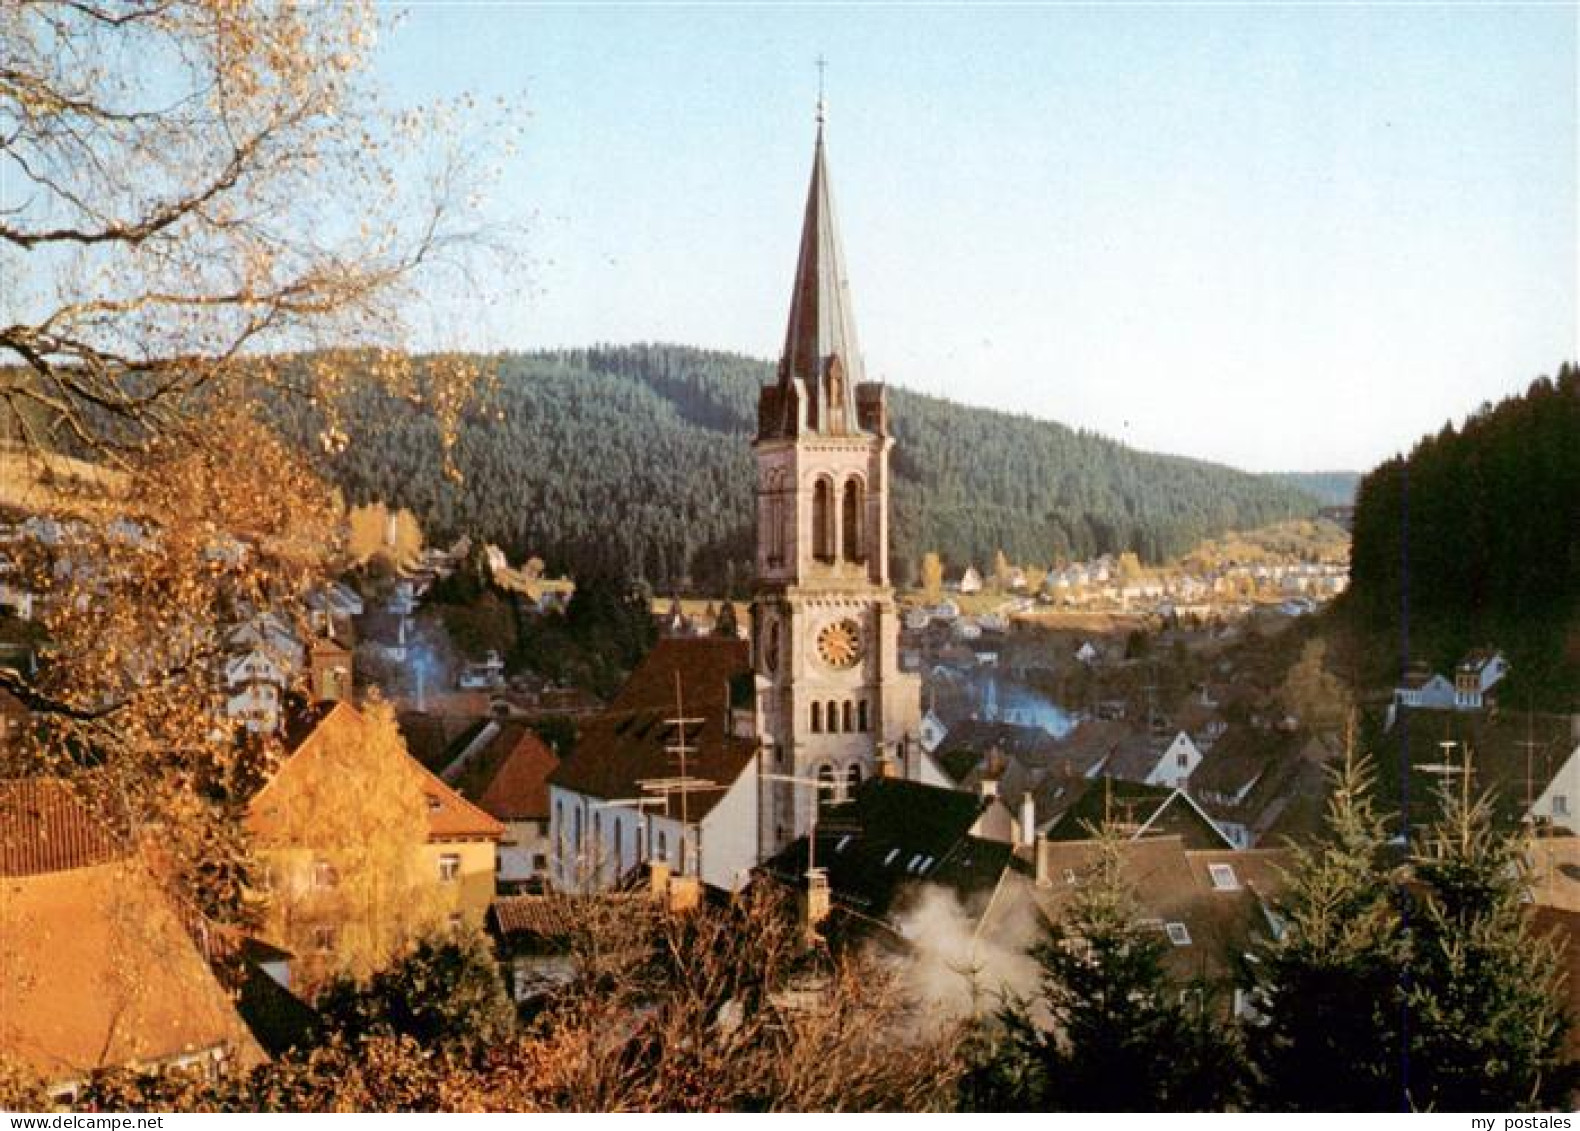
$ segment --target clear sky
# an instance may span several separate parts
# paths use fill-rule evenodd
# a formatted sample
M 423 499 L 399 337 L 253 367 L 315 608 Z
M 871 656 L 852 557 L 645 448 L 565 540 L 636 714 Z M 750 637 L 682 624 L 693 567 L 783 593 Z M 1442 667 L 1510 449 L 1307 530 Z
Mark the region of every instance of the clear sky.
M 827 56 L 830 164 L 868 373 L 907 387 L 1093 429 L 1136 445 L 1261 469 L 1364 468 L 1580 353 L 1577 343 L 1577 9 L 1570 5 L 607 7 L 417 3 L 383 39 L 377 66 L 382 83 L 402 102 L 460 93 L 521 98 L 529 114 L 521 151 L 506 164 L 495 215 L 526 220 L 524 275 L 487 314 L 453 296 L 433 296 L 446 344 L 514 348 L 645 340 L 680 342 L 774 358 L 781 347 L 814 131 L 818 55 Z

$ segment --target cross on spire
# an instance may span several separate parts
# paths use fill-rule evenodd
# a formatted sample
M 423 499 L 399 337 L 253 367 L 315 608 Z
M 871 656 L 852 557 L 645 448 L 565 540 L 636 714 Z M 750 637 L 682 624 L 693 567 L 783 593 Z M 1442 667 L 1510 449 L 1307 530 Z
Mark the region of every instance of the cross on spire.
M 825 96 L 825 76 L 827 64 L 826 58 L 820 53 L 816 61 L 816 65 L 819 73 L 818 86 L 817 112 L 816 116 L 817 124 L 821 127 L 826 121 L 827 106 Z

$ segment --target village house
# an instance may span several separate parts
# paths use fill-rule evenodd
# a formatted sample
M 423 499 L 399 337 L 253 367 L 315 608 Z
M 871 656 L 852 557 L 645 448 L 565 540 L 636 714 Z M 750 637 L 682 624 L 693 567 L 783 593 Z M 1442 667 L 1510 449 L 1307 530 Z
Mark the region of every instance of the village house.
M 1492 688 L 1506 676 L 1510 665 L 1500 652 L 1492 649 L 1477 649 L 1466 656 L 1455 669 L 1455 708 L 1461 710 L 1478 710 L 1482 709 Z
M 245 1068 L 262 1061 L 263 1053 L 183 925 L 183 921 L 140 855 L 62 780 L 28 779 L 0 782 L 0 1056 L 36 1073 L 56 1099 L 67 1102 L 94 1069 L 115 1066 L 177 1066 L 213 1071 L 227 1065 Z
M 1205 1015 L 1228 1019 L 1252 1014 L 1247 958 L 1258 944 L 1275 938 L 1282 928 L 1274 910 L 1283 886 L 1283 875 L 1293 859 L 1283 850 L 1236 851 L 1223 848 L 1195 849 L 1181 836 L 1167 835 L 1128 840 L 1120 846 L 1120 870 L 1123 883 L 1137 904 L 1140 924 L 1168 938 L 1163 966 L 1182 993 L 1192 995 Z M 1037 845 L 1034 896 L 1038 909 L 1049 923 L 1059 923 L 1083 888 L 1095 879 L 1102 850 L 1097 840 L 1044 840 Z
M 743 885 L 760 851 L 758 745 L 752 728 L 751 648 L 739 639 L 704 636 L 661 638 L 606 710 L 584 724 L 573 751 L 550 776 L 550 837 L 556 885 L 567 892 L 618 886 L 649 860 L 664 861 L 678 874 L 727 891 Z
M 1331 744 L 1318 736 L 1302 736 L 1292 732 L 1238 725 L 1229 728 L 1207 754 L 1189 782 L 1189 792 L 1238 849 L 1278 843 L 1285 836 L 1307 836 L 1320 827 L 1327 794 L 1327 767 L 1337 755 Z
M 1218 825 L 1185 791 L 1104 777 L 1073 779 L 1050 820 L 1041 826 L 1042 838 L 1055 841 L 1084 840 L 1095 836 L 1097 830 L 1108 826 L 1125 839 L 1165 836 L 1179 836 L 1190 849 L 1234 849 L 1233 842 Z
M 344 966 L 348 955 L 378 952 L 389 940 L 447 926 L 480 927 L 495 892 L 496 845 L 505 834 L 504 825 L 453 791 L 408 754 L 392 719 L 382 729 L 348 702 L 320 704 L 286 725 L 287 758 L 250 801 L 246 821 L 268 873 L 269 938 L 297 955 L 304 986 L 311 988 Z
M 477 734 L 441 775 L 447 783 L 505 826 L 498 847 L 497 885 L 501 892 L 516 891 L 529 884 L 546 882 L 550 876 L 551 853 L 549 778 L 559 763 L 558 757 L 524 720 L 485 720 Z
M 1024 830 L 998 798 L 990 793 L 973 794 L 882 775 L 862 781 L 845 799 L 823 804 L 814 833 L 796 840 L 762 866 L 761 872 L 803 895 L 802 910 L 810 928 L 833 916 L 832 929 L 884 928 L 899 938 L 904 936 L 903 916 L 928 889 L 949 893 L 974 920 L 980 918 L 1013 861 L 1014 846 L 1022 841 Z
M 1186 785 L 1203 756 L 1187 732 L 1181 730 L 1165 743 L 1145 734 L 1130 734 L 1120 741 L 1096 769 L 1094 774 L 1137 783 L 1180 789 Z

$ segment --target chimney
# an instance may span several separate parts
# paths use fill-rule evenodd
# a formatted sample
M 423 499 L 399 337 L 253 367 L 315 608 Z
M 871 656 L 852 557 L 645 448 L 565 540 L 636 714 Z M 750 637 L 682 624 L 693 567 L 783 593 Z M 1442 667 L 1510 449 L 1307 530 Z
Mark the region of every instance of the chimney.
M 1033 847 L 1036 842 L 1036 805 L 1034 796 L 1031 790 L 1027 789 L 1021 798 L 1020 835 L 1020 844 L 1025 847 Z
M 655 859 L 648 862 L 648 872 L 651 898 L 655 902 L 661 902 L 667 897 L 670 885 L 671 875 L 671 867 L 667 861 L 660 859 Z
M 999 780 L 991 775 L 990 767 L 979 781 L 979 793 L 982 798 L 989 799 L 997 797 L 999 792 Z
M 815 936 L 817 928 L 829 916 L 831 909 L 831 893 L 826 871 L 820 868 L 809 869 L 806 875 L 806 886 L 798 898 L 800 923 L 804 935 L 809 941 Z
M 668 885 L 669 909 L 671 913 L 679 914 L 696 910 L 700 904 L 700 880 L 695 875 L 676 875 L 671 878 Z

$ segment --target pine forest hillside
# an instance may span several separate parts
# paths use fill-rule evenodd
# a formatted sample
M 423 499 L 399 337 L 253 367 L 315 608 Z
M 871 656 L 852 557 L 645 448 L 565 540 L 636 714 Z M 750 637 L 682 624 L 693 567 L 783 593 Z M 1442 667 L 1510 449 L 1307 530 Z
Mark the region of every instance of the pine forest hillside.
M 1565 711 L 1580 703 L 1580 550 L 1580 368 L 1564 364 L 1555 379 L 1538 378 L 1525 393 L 1482 408 L 1457 430 L 1451 425 L 1421 440 L 1409 454 L 1386 462 L 1365 476 L 1357 495 L 1349 605 L 1360 627 L 1399 643 L 1377 654 L 1408 655 L 1444 670 L 1470 648 L 1489 644 L 1503 649 L 1514 663 L 1513 705 L 1546 703 Z
M 1318 471 L 1314 472 L 1275 472 L 1269 476 L 1316 497 L 1324 506 L 1347 506 L 1353 504 L 1361 476 L 1357 471 Z
M 740 591 L 750 574 L 754 498 L 750 448 L 758 388 L 774 375 L 770 363 L 735 355 L 657 344 L 478 358 L 499 380 L 491 401 L 469 421 L 461 439 L 459 485 L 443 476 L 432 420 L 371 388 L 354 393 L 349 409 L 355 442 L 325 466 L 351 502 L 379 499 L 413 509 L 433 538 L 465 532 L 497 542 L 512 555 L 542 555 L 552 572 L 599 566 L 639 574 L 663 592 L 686 584 Z M 1209 535 L 1314 513 L 1318 500 L 1286 483 L 1195 460 L 1142 453 L 1099 436 L 1045 421 L 955 404 L 895 387 L 890 410 L 896 432 L 893 549 L 896 577 L 907 579 L 924 550 L 939 550 L 952 570 L 988 562 L 1001 547 L 1011 560 L 1035 564 L 1132 549 L 1151 562 L 1178 555 Z M 310 451 L 322 426 L 313 409 L 293 402 L 278 408 L 284 429 Z

